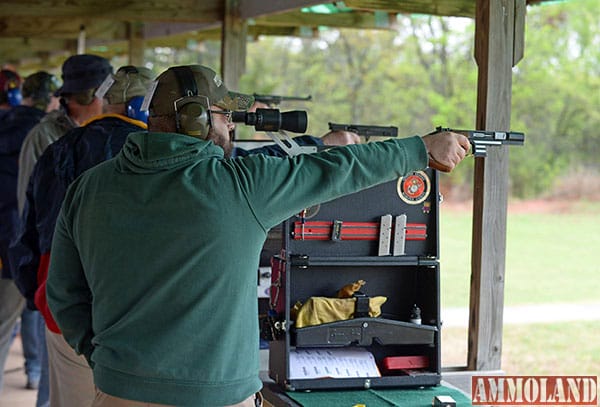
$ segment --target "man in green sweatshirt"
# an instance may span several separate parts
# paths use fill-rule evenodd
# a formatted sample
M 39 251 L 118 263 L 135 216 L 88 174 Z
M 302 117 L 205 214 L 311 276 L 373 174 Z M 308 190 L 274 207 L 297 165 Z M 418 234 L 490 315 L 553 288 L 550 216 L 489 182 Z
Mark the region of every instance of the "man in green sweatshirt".
M 82 174 L 69 188 L 55 229 L 47 288 L 48 304 L 67 342 L 91 364 L 98 392 L 93 406 L 144 406 L 148 404 L 187 406 L 255 406 L 255 394 L 263 387 L 259 377 L 259 345 L 256 287 L 256 270 L 268 230 L 304 208 L 389 181 L 429 165 L 450 172 L 470 149 L 467 138 L 455 133 L 444 133 L 334 148 L 317 153 L 285 158 L 256 155 L 230 159 L 230 111 L 248 109 L 252 98 L 228 91 L 218 74 L 205 66 L 193 65 L 170 68 L 159 76 L 147 99 L 149 106 L 148 132 L 131 133 L 119 155 Z

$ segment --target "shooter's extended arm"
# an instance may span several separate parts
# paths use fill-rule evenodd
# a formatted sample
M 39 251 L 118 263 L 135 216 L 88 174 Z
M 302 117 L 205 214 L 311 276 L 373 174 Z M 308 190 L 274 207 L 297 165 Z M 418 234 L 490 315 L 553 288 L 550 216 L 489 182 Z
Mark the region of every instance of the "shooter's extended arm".
M 472 146 L 473 155 L 476 157 L 485 157 L 487 154 L 487 147 L 491 146 L 510 145 L 524 145 L 525 135 L 521 132 L 491 131 L 473 130 L 459 130 L 438 126 L 435 132 L 441 132 L 445 131 L 463 134 L 468 138 Z

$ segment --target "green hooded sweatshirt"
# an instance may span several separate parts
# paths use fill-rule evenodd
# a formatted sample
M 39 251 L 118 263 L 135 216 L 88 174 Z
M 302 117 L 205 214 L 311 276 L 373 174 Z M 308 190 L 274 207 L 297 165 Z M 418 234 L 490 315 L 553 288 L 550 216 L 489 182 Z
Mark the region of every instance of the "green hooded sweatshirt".
M 420 137 L 415 137 L 334 148 L 319 153 L 283 158 L 256 155 L 225 160 L 221 148 L 209 142 L 178 134 L 140 132 L 131 134 L 119 155 L 87 171 L 73 183 L 67 192 L 54 234 L 47 288 L 49 306 L 65 338 L 78 353 L 84 354 L 93 368 L 95 383 L 104 392 L 121 398 L 180 406 L 216 406 L 239 403 L 260 389 L 258 315 L 256 291 L 256 274 L 261 250 L 270 229 L 305 208 L 388 181 L 426 167 L 428 161 L 426 149 Z

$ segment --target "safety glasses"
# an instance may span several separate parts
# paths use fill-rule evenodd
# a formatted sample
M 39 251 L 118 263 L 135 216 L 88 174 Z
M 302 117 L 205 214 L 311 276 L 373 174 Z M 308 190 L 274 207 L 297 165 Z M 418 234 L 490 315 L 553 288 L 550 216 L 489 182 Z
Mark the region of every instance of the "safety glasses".
M 232 121 L 232 113 L 234 113 L 230 110 L 210 110 L 210 113 L 215 114 L 224 115 L 228 123 L 231 123 Z

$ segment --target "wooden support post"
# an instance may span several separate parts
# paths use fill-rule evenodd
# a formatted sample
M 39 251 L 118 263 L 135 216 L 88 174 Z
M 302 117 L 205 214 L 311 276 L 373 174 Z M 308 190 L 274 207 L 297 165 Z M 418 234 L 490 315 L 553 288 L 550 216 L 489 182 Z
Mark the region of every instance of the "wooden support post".
M 506 240 L 506 223 L 508 191 L 508 147 L 489 148 L 487 158 L 475 158 L 474 187 L 470 311 L 467 366 L 469 370 L 499 370 L 501 366 Z M 484 130 L 510 130 L 512 81 L 512 67 L 522 54 L 522 42 L 524 27 L 525 0 L 476 0 L 476 13 L 475 58 L 478 65 L 478 88 L 476 128 Z
M 140 22 L 127 22 L 128 48 L 128 60 L 130 65 L 139 66 L 143 66 L 145 59 L 144 53 L 145 49 L 144 32 L 144 24 Z
M 240 17 L 240 9 L 239 0 L 226 0 L 225 5 L 222 31 L 221 52 L 221 71 L 224 82 L 229 89 L 238 90 L 239 79 L 245 70 L 247 31 L 247 22 Z
M 77 54 L 85 54 L 86 50 L 86 35 L 85 26 L 81 24 L 79 34 L 77 40 Z

